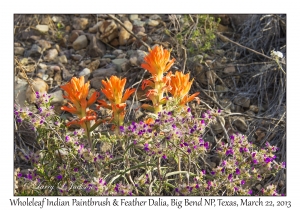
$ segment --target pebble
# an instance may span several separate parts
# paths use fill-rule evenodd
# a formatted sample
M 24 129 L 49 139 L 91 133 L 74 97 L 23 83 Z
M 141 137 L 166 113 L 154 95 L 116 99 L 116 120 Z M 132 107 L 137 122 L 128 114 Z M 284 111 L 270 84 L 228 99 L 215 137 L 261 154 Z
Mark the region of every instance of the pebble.
M 39 63 L 38 65 L 38 69 L 39 68 L 43 70 L 47 70 L 47 68 L 48 68 L 46 64 L 42 63 Z
M 57 16 L 53 16 L 52 18 L 53 22 L 58 23 L 58 22 L 62 22 L 62 17 Z
M 25 50 L 23 47 L 14 47 L 14 54 L 17 55 L 23 55 Z
M 64 64 L 68 63 L 66 55 L 62 55 L 58 57 L 57 62 Z
M 102 68 L 98 69 L 93 72 L 93 77 L 99 77 L 103 76 L 104 77 L 108 77 L 112 75 L 116 75 L 117 73 L 116 69 L 113 65 L 113 67 L 107 68 Z
M 129 19 L 132 21 L 139 19 L 138 15 L 139 16 L 138 14 L 131 14 L 130 16 L 129 14 Z
M 50 94 L 53 98 L 51 102 L 51 104 L 57 104 L 55 103 L 62 104 L 64 103 L 63 91 L 61 90 L 57 90 L 59 91 L 56 91 Z
M 87 18 L 74 18 L 73 21 L 73 25 L 72 25 L 74 29 L 81 30 L 85 30 L 87 28 L 88 24 L 88 22 L 89 22 Z
M 133 25 L 140 26 L 144 26 L 146 23 L 143 21 L 141 21 L 137 19 L 133 21 Z
M 85 48 L 86 48 L 87 44 L 88 46 L 88 41 L 86 36 L 84 35 L 79 36 L 73 43 L 73 46 L 74 50 L 79 50 Z
M 91 87 L 97 89 L 95 90 L 100 90 L 102 87 L 102 80 L 105 80 L 105 77 L 95 77 L 90 80 Z
M 94 57 L 102 57 L 106 52 L 106 47 L 103 43 L 98 40 L 97 39 L 95 35 L 89 35 L 88 38 L 90 42 L 89 46 L 87 48 L 86 52 L 89 56 Z
M 121 27 L 119 34 L 119 44 L 122 45 L 126 45 L 131 35 L 124 27 Z M 131 22 L 127 20 L 125 20 L 124 23 L 123 23 L 128 30 L 132 31 L 133 27 L 133 26 Z
M 51 43 L 49 41 L 43 40 L 37 40 L 35 43 L 39 46 L 44 50 L 51 48 Z
M 38 44 L 33 44 L 30 50 L 25 52 L 24 57 L 31 57 L 40 56 L 42 52 L 42 48 L 37 45 Z
M 77 61 L 81 60 L 82 58 L 82 56 L 80 55 L 73 55 L 72 53 L 71 58 L 72 60 Z
M 84 68 L 79 74 L 79 76 L 89 76 L 91 74 L 91 70 L 87 68 Z
M 224 68 L 224 73 L 226 74 L 235 73 L 236 71 L 235 66 L 231 65 L 227 66 L 229 67 Z
M 48 32 L 49 28 L 48 25 L 37 25 L 36 28 L 39 32 L 43 33 L 43 34 Z
M 148 19 L 147 21 L 146 19 L 146 24 L 150 25 L 148 26 L 153 26 L 154 27 L 158 25 L 159 25 L 160 22 L 156 20 Z
M 26 99 L 28 103 L 34 103 L 36 99 L 36 94 L 34 93 L 37 92 L 41 93 L 39 94 L 47 93 L 47 92 L 49 88 L 48 84 L 43 80 L 39 78 L 35 78 L 31 84 L 32 84 L 32 88 L 36 92 L 32 92 L 31 86 L 28 85 L 26 92 Z
M 117 67 L 117 71 L 119 72 L 124 71 L 124 66 L 128 61 L 129 60 L 124 58 L 122 59 L 116 59 L 112 60 L 112 63 L 116 65 Z
M 58 51 L 55 49 L 52 49 L 48 50 L 47 54 L 44 58 L 45 61 L 53 61 L 57 58 L 58 54 Z

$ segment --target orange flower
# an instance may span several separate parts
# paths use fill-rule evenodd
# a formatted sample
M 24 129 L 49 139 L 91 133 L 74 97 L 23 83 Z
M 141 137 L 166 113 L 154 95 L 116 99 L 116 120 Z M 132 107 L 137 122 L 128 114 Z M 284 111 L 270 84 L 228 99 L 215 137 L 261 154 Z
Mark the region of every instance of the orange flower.
M 109 80 L 105 81 L 106 80 L 102 80 L 102 84 L 104 85 L 104 88 L 101 89 L 104 94 L 107 98 L 112 104 L 117 104 L 124 103 L 130 96 L 135 90 L 135 88 L 130 89 L 126 89 L 123 98 L 122 96 L 126 81 L 126 78 L 122 79 L 122 80 L 115 76 L 111 76 Z
M 103 100 L 98 100 L 99 104 L 100 104 L 99 109 L 101 106 L 112 110 L 113 111 L 113 115 L 112 117 L 114 122 L 117 126 L 121 126 L 123 124 L 125 113 L 126 101 L 135 90 L 135 88 L 127 89 L 126 89 L 123 97 L 122 97 L 126 81 L 126 78 L 122 79 L 119 78 L 115 76 L 111 76 L 109 80 L 107 78 L 107 81 L 102 80 L 102 83 L 104 87 L 104 88 L 100 89 L 110 102 L 112 104 L 108 104 Z
M 156 121 L 152 118 L 149 118 L 144 121 L 145 124 L 150 125 L 154 123 Z
M 89 82 L 85 83 L 84 82 L 84 78 L 82 75 L 79 79 L 75 77 L 72 78 L 70 82 L 66 84 L 61 86 L 61 87 L 67 94 L 67 95 L 63 97 L 67 99 L 71 102 L 68 103 L 69 107 L 65 106 L 61 107 L 61 109 L 77 115 L 80 119 L 81 118 L 86 116 L 86 109 L 94 103 L 95 103 L 97 99 L 99 96 L 99 92 L 94 92 L 93 94 L 87 102 L 87 98 L 89 89 Z
M 142 64 L 141 67 L 147 70 L 151 73 L 153 77 L 156 76 L 158 81 L 162 79 L 163 75 L 163 73 L 168 71 L 174 63 L 175 59 L 170 60 L 170 52 L 167 50 L 166 49 L 164 50 L 162 46 L 155 46 L 153 50 L 150 50 L 149 54 L 146 56 L 144 58 L 145 63 Z
M 192 94 L 194 95 L 188 96 L 188 93 L 191 87 L 193 80 L 189 81 L 190 76 L 189 72 L 188 74 L 184 74 L 181 72 L 177 71 L 176 70 L 175 75 L 172 76 L 170 82 L 171 89 L 169 91 L 173 96 L 175 99 L 179 101 L 179 105 L 182 106 L 194 99 L 199 93 L 199 92 Z

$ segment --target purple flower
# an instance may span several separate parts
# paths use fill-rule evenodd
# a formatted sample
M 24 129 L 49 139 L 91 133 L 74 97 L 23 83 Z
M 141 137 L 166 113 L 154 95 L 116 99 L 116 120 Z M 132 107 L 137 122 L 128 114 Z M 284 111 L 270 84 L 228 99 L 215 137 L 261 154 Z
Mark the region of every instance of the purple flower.
M 228 180 L 231 181 L 232 181 L 233 175 L 231 174 L 228 175 Z
M 241 185 L 244 185 L 245 184 L 245 180 L 241 180 Z
M 17 177 L 20 178 L 22 177 L 22 173 L 18 173 Z
M 238 168 L 236 168 L 236 175 L 239 175 L 240 173 L 240 169 Z
M 286 168 L 286 162 L 282 162 L 281 165 L 283 168 Z
M 257 164 L 259 162 L 255 159 L 252 160 L 253 164 Z
M 63 179 L 62 178 L 62 175 L 58 175 L 56 178 L 59 180 Z
M 66 142 L 70 141 L 70 136 L 66 136 L 65 139 Z
M 222 161 L 222 166 L 225 166 L 227 163 L 227 161 L 225 160 Z
M 248 193 L 250 195 L 254 192 L 251 190 L 249 190 Z
M 234 189 L 236 191 L 240 190 L 239 189 L 239 188 L 235 186 Z
M 204 145 L 204 146 L 208 151 L 209 147 L 209 142 L 205 142 Z
M 211 175 L 215 175 L 215 171 L 213 171 L 212 170 Z
M 121 126 L 119 127 L 121 132 L 123 133 L 124 131 L 124 126 Z
M 190 112 L 192 110 L 189 108 L 188 107 L 187 112 Z
M 224 166 L 221 170 L 222 173 L 225 173 L 225 168 Z
M 78 172 L 78 168 L 74 168 L 74 172 Z
M 253 152 L 252 155 L 252 157 L 255 157 L 256 156 L 256 152 Z
M 226 151 L 226 155 L 230 155 L 231 154 L 232 156 L 234 152 L 232 148 L 231 148 Z
M 264 162 L 267 163 L 271 162 L 273 160 L 271 158 L 267 157 L 268 158 L 264 158 Z
M 203 168 L 203 170 L 201 170 L 203 174 L 206 174 L 206 172 Z
M 235 138 L 234 135 L 231 135 L 230 138 L 232 140 L 236 139 Z
M 145 143 L 144 145 L 144 149 L 145 151 L 149 151 L 149 147 L 148 149 L 149 144 Z
M 164 159 L 167 159 L 167 156 L 165 154 L 161 157 Z

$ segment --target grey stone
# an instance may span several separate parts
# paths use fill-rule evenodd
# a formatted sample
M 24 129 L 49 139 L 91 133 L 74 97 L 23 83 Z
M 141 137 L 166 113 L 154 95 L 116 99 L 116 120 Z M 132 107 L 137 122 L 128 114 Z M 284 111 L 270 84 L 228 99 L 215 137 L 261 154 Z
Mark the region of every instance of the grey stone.
M 146 23 L 143 21 L 141 21 L 137 19 L 133 21 L 133 25 L 140 26 L 144 26 Z
M 131 21 L 139 19 L 138 15 L 139 16 L 138 14 L 132 14 L 128 16 L 130 17 L 129 18 Z
M 79 74 L 79 76 L 89 76 L 91 74 L 91 70 L 87 68 L 84 68 Z
M 159 25 L 160 22 L 156 20 L 148 19 L 146 22 L 146 24 L 150 25 L 148 26 L 153 26 L 154 27 L 158 25 Z
M 108 77 L 112 75 L 116 75 L 117 73 L 116 68 L 114 67 L 110 67 L 112 68 L 101 68 L 96 70 L 92 73 L 93 75 L 93 77 Z
M 88 38 L 90 42 L 89 46 L 87 47 L 87 51 L 86 51 L 89 56 L 94 57 L 102 57 L 106 52 L 106 47 L 101 41 L 97 40 L 96 36 L 91 34 L 88 37 Z
M 64 103 L 63 92 L 62 90 L 57 90 L 59 91 L 56 91 L 50 94 L 53 98 L 51 102 L 51 104 L 56 104 L 54 103 L 62 104 Z
M 102 87 L 102 80 L 105 80 L 105 77 L 95 77 L 90 80 L 91 87 L 97 89 L 95 90 L 100 90 Z
M 14 54 L 17 55 L 23 55 L 25 50 L 23 47 L 14 47 Z
M 47 33 L 49 29 L 48 25 L 37 25 L 36 28 L 39 32 L 43 33 Z
M 64 64 L 68 63 L 68 61 L 66 55 L 62 55 L 57 58 L 57 62 L 63 63 Z
M 42 52 L 42 48 L 35 44 L 33 44 L 30 50 L 25 52 L 24 57 L 31 57 L 40 56 Z
M 72 25 L 74 29 L 81 30 L 85 30 L 87 28 L 88 24 L 88 22 L 89 22 L 87 18 L 74 18 L 73 21 L 73 25 Z
M 128 61 L 129 60 L 124 58 L 122 59 L 116 59 L 112 60 L 112 63 L 116 65 L 117 67 L 117 71 L 120 72 L 122 71 L 124 67 L 123 68 L 124 64 L 126 64 Z
M 75 50 L 79 50 L 85 48 L 86 48 L 87 44 L 88 46 L 88 41 L 85 35 L 82 35 L 78 37 L 73 43 L 73 47 Z
M 45 61 L 53 61 L 57 58 L 58 54 L 58 51 L 55 49 L 52 49 L 48 50 L 47 54 L 44 58 Z

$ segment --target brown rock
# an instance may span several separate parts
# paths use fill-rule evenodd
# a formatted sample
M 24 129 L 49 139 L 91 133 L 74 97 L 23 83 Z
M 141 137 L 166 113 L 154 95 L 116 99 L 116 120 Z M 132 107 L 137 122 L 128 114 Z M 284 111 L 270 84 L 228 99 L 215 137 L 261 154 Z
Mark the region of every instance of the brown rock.
M 224 71 L 225 74 L 235 73 L 236 71 L 236 70 L 235 66 L 231 65 L 227 65 L 229 66 L 225 68 Z
M 98 59 L 94 61 L 90 63 L 90 64 L 86 67 L 92 71 L 90 72 L 92 72 L 98 68 L 100 64 L 100 59 L 99 61 Z
M 66 69 L 62 69 L 62 77 L 64 81 L 68 81 L 72 78 L 74 74 L 72 74 Z
M 250 110 L 254 112 L 254 113 L 258 113 L 259 111 L 259 110 L 258 106 L 254 105 L 250 105 L 249 111 Z
M 223 128 L 221 124 L 222 123 L 224 127 L 225 123 L 225 119 L 223 117 L 219 116 L 218 119 L 219 117 L 220 122 L 217 120 L 216 122 L 212 122 L 211 126 L 212 130 L 216 133 L 221 133 L 223 132 Z
M 35 78 L 31 84 L 34 91 L 33 93 L 30 84 L 27 88 L 26 93 L 26 99 L 28 103 L 34 103 L 36 99 L 36 95 L 35 92 L 43 93 L 47 93 L 47 92 L 49 88 L 48 84 L 43 80 L 39 78 Z
M 87 18 L 74 18 L 73 21 L 73 25 L 72 25 L 74 29 L 81 30 L 85 30 L 87 28 L 88 24 L 88 22 L 89 22 Z
M 51 43 L 49 41 L 43 40 L 38 40 L 37 39 L 36 44 L 42 48 L 42 50 L 46 50 L 51 48 Z
M 95 35 L 91 35 L 91 33 L 88 37 L 88 38 L 90 42 L 89 46 L 87 47 L 87 51 L 86 51 L 89 56 L 94 57 L 103 57 L 103 56 L 106 52 L 106 47 L 101 41 L 97 40 Z
M 105 80 L 105 77 L 95 77 L 90 80 L 91 87 L 97 89 L 95 90 L 100 90 L 102 87 L 102 80 Z
M 93 26 L 94 27 L 89 28 L 88 32 L 91 33 L 97 33 L 99 29 L 99 26 L 104 22 L 102 21 L 99 22 Z
M 245 121 L 245 118 L 243 117 L 234 117 L 234 121 L 233 123 L 237 128 L 238 130 L 242 132 L 246 132 L 246 131 L 248 127 Z
M 55 49 L 52 49 L 48 50 L 47 54 L 44 58 L 45 61 L 53 61 L 57 58 L 58 54 L 58 51 Z
M 128 40 L 130 37 L 130 33 L 128 32 L 127 31 L 124 27 L 121 27 L 119 34 L 119 44 L 122 45 L 126 45 Z M 133 27 L 132 23 L 128 20 L 125 20 L 123 24 L 124 24 L 126 28 L 130 31 L 132 31 Z
M 53 81 L 54 81 L 54 85 L 61 85 L 62 80 L 61 71 L 57 71 L 54 76 Z
M 87 44 L 88 46 L 88 41 L 86 36 L 84 35 L 79 36 L 73 43 L 73 46 L 74 50 L 79 50 L 85 48 L 86 48 Z
M 233 102 L 236 104 L 246 108 L 249 108 L 250 104 L 250 99 L 245 97 L 237 96 L 239 97 L 234 98 Z
M 116 24 L 114 20 L 105 20 L 100 24 L 99 29 L 100 32 L 97 33 L 97 38 L 106 43 L 108 43 L 118 36 L 118 29 Z

